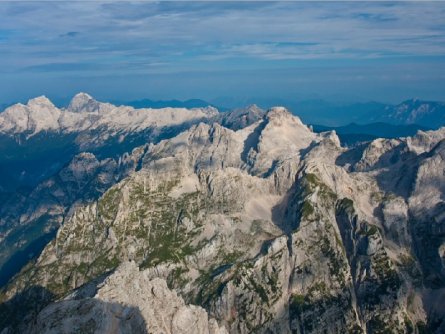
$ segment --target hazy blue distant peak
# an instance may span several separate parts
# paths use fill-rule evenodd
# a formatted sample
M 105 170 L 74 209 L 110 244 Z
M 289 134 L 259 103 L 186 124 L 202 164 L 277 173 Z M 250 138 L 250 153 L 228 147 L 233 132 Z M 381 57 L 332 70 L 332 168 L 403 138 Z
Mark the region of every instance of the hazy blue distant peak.
M 120 105 L 126 105 L 131 106 L 135 108 L 163 108 L 167 107 L 178 108 L 202 108 L 210 106 L 216 106 L 209 102 L 199 99 L 190 99 L 182 101 L 174 99 L 172 100 L 153 100 L 145 98 L 145 99 L 136 100 L 132 101 L 112 101 L 113 104 Z M 218 106 L 217 109 L 221 109 Z
M 445 125 L 445 102 L 424 101 L 417 99 L 412 99 L 403 102 L 395 106 L 386 107 L 386 111 L 381 118 L 383 121 L 387 121 L 398 124 L 417 124 L 436 129 L 444 125 Z

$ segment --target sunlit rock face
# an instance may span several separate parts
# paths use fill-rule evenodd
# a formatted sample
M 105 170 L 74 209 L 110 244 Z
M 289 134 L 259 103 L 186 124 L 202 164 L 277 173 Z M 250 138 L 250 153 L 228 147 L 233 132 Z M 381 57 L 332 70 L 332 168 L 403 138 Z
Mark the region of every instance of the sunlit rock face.
M 29 100 L 26 105 L 20 104 L 13 105 L 0 114 L 0 133 L 5 134 L 17 135 L 24 132 L 29 138 L 42 132 L 75 133 L 85 131 L 91 131 L 106 128 L 109 136 L 114 131 L 128 132 L 133 131 L 140 131 L 153 126 L 159 127 L 177 125 L 190 121 L 209 118 L 217 115 L 217 110 L 211 107 L 188 109 L 184 108 L 140 109 L 124 106 L 116 106 L 109 103 L 102 103 L 85 93 L 78 93 L 71 101 L 68 107 L 59 109 L 47 98 L 43 96 Z

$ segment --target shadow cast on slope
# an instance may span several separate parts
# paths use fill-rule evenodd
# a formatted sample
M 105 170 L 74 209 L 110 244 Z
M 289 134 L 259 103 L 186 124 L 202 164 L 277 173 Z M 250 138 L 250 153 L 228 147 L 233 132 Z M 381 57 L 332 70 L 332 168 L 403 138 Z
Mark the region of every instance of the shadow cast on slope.
M 301 183 L 301 179 L 297 179 L 291 187 L 286 193 L 281 200 L 272 209 L 272 221 L 284 234 L 289 235 L 298 228 L 300 223 L 301 217 L 301 202 L 299 199 L 303 191 L 303 187 Z M 299 173 L 297 171 L 297 176 Z
M 54 295 L 46 289 L 40 286 L 33 286 L 0 305 L 0 332 L 9 334 L 16 333 L 99 333 L 104 332 L 104 327 L 110 329 L 114 333 L 124 333 L 147 334 L 147 324 L 138 307 L 112 302 L 107 302 L 93 298 L 63 300 L 50 304 Z
M 388 150 L 379 156 L 377 161 L 373 163 L 369 166 L 365 166 L 358 171 L 368 172 L 377 170 L 380 172 L 375 176 L 378 186 L 382 191 L 406 198 L 409 196 L 412 190 L 413 182 L 418 166 L 418 161 L 423 155 L 418 156 L 407 148 L 406 144 L 402 142 Z M 339 165 L 345 165 L 345 161 L 349 155 L 353 160 L 354 166 L 361 158 L 357 160 L 360 151 L 363 155 L 363 152 L 366 147 L 362 147 L 356 152 L 348 151 L 338 157 L 336 163 Z
M 142 315 L 139 307 L 127 305 L 116 302 L 108 302 L 98 299 L 90 298 L 79 300 L 63 300 L 53 304 L 42 310 L 34 322 L 31 332 L 36 333 L 77 333 L 121 333 L 148 334 L 146 321 Z
M 359 162 L 362 157 L 364 151 L 369 144 L 370 143 L 363 143 L 365 144 L 358 145 L 340 154 L 336 159 L 335 164 L 338 166 L 342 167 L 346 167 L 347 165 L 352 166 Z
M 70 327 L 69 333 L 96 333 L 95 328 L 101 324 L 97 321 L 106 316 L 113 318 L 113 323 L 117 323 L 117 333 L 126 333 L 147 334 L 147 325 L 138 307 L 108 302 L 93 298 L 96 294 L 99 287 L 113 271 L 109 271 L 87 283 L 70 293 L 66 299 L 55 302 L 58 297 L 46 288 L 38 285 L 33 286 L 16 294 L 10 299 L 0 303 L 0 334 L 6 329 L 6 333 L 26 333 L 30 332 L 43 333 L 50 329 L 54 332 L 67 333 L 65 329 Z M 38 320 L 39 313 L 46 310 L 42 318 Z
M 382 172 L 378 174 L 376 178 L 379 186 L 382 190 L 393 193 L 404 198 L 408 198 L 414 189 L 417 175 L 419 169 L 425 160 L 433 157 L 437 154 L 442 154 L 445 146 L 445 140 L 442 140 L 431 149 L 428 151 L 418 154 L 412 151 L 403 143 L 385 153 L 381 156 L 373 169 L 382 168 Z M 440 179 L 438 179 L 436 184 L 440 184 Z
M 0 267 L 0 288 L 7 284 L 9 280 L 21 270 L 29 261 L 34 259 L 38 257 L 46 246 L 56 235 L 58 229 L 54 229 L 48 233 L 44 234 L 35 240 L 30 243 L 25 249 L 21 250 L 20 249 L 10 257 L 4 265 Z
M 5 333 L 17 333 L 24 332 L 23 327 L 34 320 L 37 314 L 49 303 L 53 300 L 54 296 L 48 289 L 40 286 L 33 286 L 17 294 L 10 299 L 0 304 L 0 332 L 7 328 L 10 330 Z
M 244 143 L 244 147 L 242 152 L 241 155 L 241 159 L 244 163 L 249 164 L 248 157 L 249 159 L 249 153 L 251 149 L 258 151 L 259 138 L 260 138 L 262 132 L 268 123 L 264 120 L 247 136 L 247 137 Z

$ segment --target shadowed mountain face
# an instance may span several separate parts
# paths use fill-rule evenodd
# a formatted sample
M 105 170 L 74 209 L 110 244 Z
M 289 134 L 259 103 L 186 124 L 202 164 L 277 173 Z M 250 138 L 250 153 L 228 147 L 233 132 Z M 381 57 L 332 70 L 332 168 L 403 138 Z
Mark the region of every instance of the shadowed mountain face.
M 178 333 L 418 333 L 441 333 L 445 330 L 443 301 L 445 288 L 445 177 L 444 130 L 422 131 L 404 138 L 380 138 L 347 148 L 334 131 L 314 132 L 282 106 L 265 111 L 252 107 L 220 114 L 207 110 L 176 110 L 178 114 L 136 110 L 120 106 L 118 111 L 141 121 L 110 119 L 107 130 L 100 130 L 100 140 L 107 133 L 121 133 L 120 127 L 139 129 L 142 124 L 158 119 L 153 131 L 164 131 L 172 121 L 177 126 L 197 115 L 206 122 L 186 123 L 184 131 L 172 132 L 163 140 L 137 147 L 130 152 L 110 158 L 102 158 L 90 153 L 80 153 L 59 171 L 33 188 L 29 195 L 10 200 L 2 206 L 3 244 L 8 244 L 1 253 L 17 245 L 30 245 L 29 231 L 54 231 L 56 235 L 31 262 L 9 281 L 2 291 L 3 309 L 23 309 L 23 321 L 4 321 L 1 326 L 13 331 L 51 333 L 51 327 L 61 331 L 74 323 L 89 326 L 96 332 L 104 332 L 112 322 L 119 328 Z M 105 120 L 112 111 L 84 97 L 89 103 L 71 103 L 71 112 L 86 113 L 95 120 L 88 129 Z M 18 297 L 31 287 L 45 290 L 45 298 L 29 300 Z M 391 131 L 382 124 L 370 128 L 357 126 L 368 131 Z M 33 131 L 50 126 L 34 121 Z M 20 308 L 23 303 L 36 306 Z
M 146 323 L 140 312 L 139 307 L 125 306 L 116 302 L 110 302 L 91 297 L 79 300 L 75 299 L 61 302 L 45 309 L 44 306 L 54 296 L 46 289 L 38 286 L 34 286 L 24 291 L 17 295 L 12 299 L 0 305 L 0 313 L 1 317 L 0 324 L 1 328 L 13 324 L 15 332 L 40 333 L 64 333 L 69 332 L 73 333 L 77 332 L 86 333 L 105 333 L 115 331 L 122 333 L 138 333 L 143 334 L 148 333 Z M 31 326 L 26 320 L 30 321 L 38 315 L 35 321 Z

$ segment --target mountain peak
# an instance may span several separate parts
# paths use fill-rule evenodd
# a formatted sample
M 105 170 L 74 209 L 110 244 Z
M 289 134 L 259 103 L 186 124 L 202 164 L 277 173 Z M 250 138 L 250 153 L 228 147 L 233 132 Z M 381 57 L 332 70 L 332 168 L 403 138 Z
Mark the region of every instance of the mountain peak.
M 261 110 L 261 108 L 259 108 L 257 104 L 252 104 L 248 105 L 246 109 L 249 110 L 258 111 L 256 110 Z
M 87 93 L 83 92 L 80 92 L 74 96 L 73 99 L 73 100 L 76 99 L 84 99 L 88 100 L 93 99 L 93 97 Z
M 46 96 L 42 95 L 42 96 L 37 97 L 29 100 L 27 104 L 29 107 L 36 106 L 43 107 L 41 106 L 55 107 L 54 105 Z
M 304 126 L 304 125 L 299 117 L 292 114 L 287 108 L 281 106 L 277 106 L 271 108 L 267 111 L 266 116 L 269 121 L 273 121 L 274 120 L 276 121 L 289 120 L 298 124 Z
M 289 114 L 289 112 L 285 107 L 281 106 L 273 106 L 275 107 L 271 107 L 268 111 L 268 114 Z
M 280 106 L 276 106 L 271 108 L 266 112 L 266 116 L 268 119 L 281 118 L 286 118 L 294 116 L 284 107 Z
M 81 92 L 77 94 L 76 94 L 71 101 L 68 107 L 68 110 L 74 112 L 78 112 L 85 111 L 89 112 L 96 111 L 98 107 L 98 103 L 93 97 L 86 93 Z

